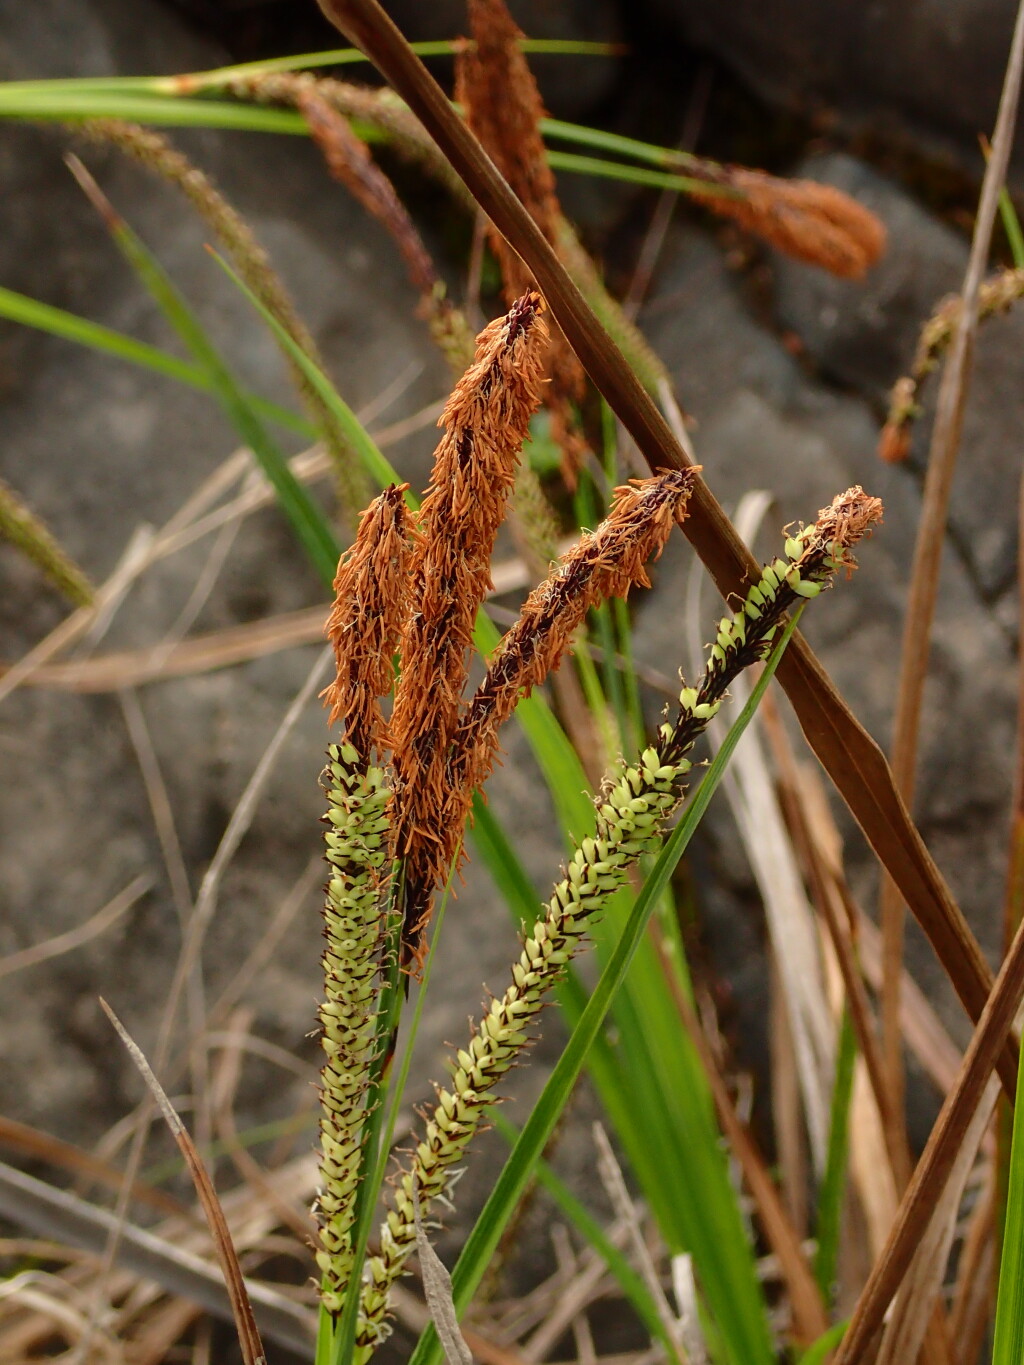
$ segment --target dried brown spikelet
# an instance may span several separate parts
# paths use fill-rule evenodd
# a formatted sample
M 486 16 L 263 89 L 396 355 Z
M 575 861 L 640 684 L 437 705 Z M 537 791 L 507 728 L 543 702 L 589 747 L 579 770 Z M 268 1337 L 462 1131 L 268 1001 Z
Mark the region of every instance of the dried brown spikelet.
M 391 724 L 396 770 L 398 848 L 406 857 L 405 878 L 415 897 L 423 886 L 432 889 L 447 870 L 445 832 L 438 827 L 445 807 L 447 750 L 456 729 L 476 614 L 490 587 L 490 554 L 514 484 L 521 446 L 540 401 L 547 334 L 541 296 L 532 291 L 515 302 L 505 317 L 495 320 L 478 336 L 476 357 L 447 402 L 440 423 L 446 430 L 437 448 L 430 488 L 420 511 L 422 534 L 411 565 L 411 612 L 401 639 L 402 669 Z
M 681 522 L 700 466 L 693 466 L 684 470 L 670 471 L 616 489 L 610 513 L 599 527 L 576 542 L 545 580 L 530 593 L 515 625 L 504 636 L 456 733 L 453 794 L 468 806 L 474 789 L 483 784 L 493 765 L 499 727 L 511 716 L 520 698 L 542 683 L 557 666 L 587 612 L 611 597 L 625 598 L 632 586 L 650 586 L 645 565 L 659 557 L 673 525 Z
M 469 0 L 468 11 L 474 45 L 466 44 L 457 55 L 456 98 L 464 105 L 470 126 L 549 241 L 554 244 L 561 215 L 553 172 L 548 164 L 538 124 L 547 115 L 535 81 L 520 45 L 523 35 L 509 13 L 503 0 Z M 525 268 L 520 261 L 517 268 L 521 275 Z
M 706 205 L 719 215 L 733 219 L 780 251 L 844 278 L 859 278 L 883 255 L 887 231 L 875 214 L 838 189 L 809 180 L 787 180 L 738 167 L 721 168 L 714 178 L 719 184 L 739 191 L 742 197 L 718 195 L 705 199 Z
M 474 45 L 467 45 L 457 54 L 455 95 L 465 110 L 469 125 L 552 246 L 558 248 L 562 215 L 553 174 L 548 163 L 539 124 L 546 114 L 536 83 L 519 43 L 523 36 L 502 0 L 469 0 L 468 10 Z M 569 405 L 580 402 L 585 391 L 585 375 L 580 362 L 559 329 L 554 326 L 548 364 L 549 390 L 545 401 L 552 416 L 552 436 L 563 450 L 565 472 L 571 484 L 587 448 L 578 430 Z M 506 298 L 511 300 L 533 284 L 531 274 L 500 233 L 491 230 L 489 239 L 500 264 Z
M 459 201 L 471 207 L 474 202 L 463 183 L 418 119 L 396 93 L 389 88 L 373 89 L 315 75 L 310 72 L 276 72 L 264 71 L 237 76 L 224 83 L 224 90 L 240 99 L 296 107 L 299 99 L 306 91 L 313 90 L 344 117 L 364 121 L 385 133 L 391 146 L 404 158 L 425 168 L 450 190 Z
M 943 354 L 949 345 L 962 313 L 962 299 L 958 294 L 944 299 L 922 328 L 909 374 L 900 378 L 893 387 L 887 420 L 880 439 L 878 454 L 884 461 L 893 462 L 906 458 L 910 447 L 910 425 L 922 412 L 916 398 L 919 386 L 938 365 Z M 1024 268 L 1006 268 L 980 286 L 978 297 L 978 322 L 982 321 L 1007 311 L 1024 296 Z
M 329 723 L 344 719 L 347 740 L 366 764 L 374 750 L 381 754 L 392 746 L 379 700 L 390 692 L 394 677 L 392 658 L 408 612 L 410 563 L 416 538 L 403 494 L 408 485 L 391 485 L 363 513 L 354 543 L 342 556 L 334 582 L 335 600 L 324 631 L 333 646 L 336 662 L 335 680 L 321 694 L 330 710 Z
M 303 116 L 332 176 L 346 187 L 367 211 L 383 225 L 400 250 L 413 285 L 421 295 L 431 296 L 440 280 L 433 262 L 391 182 L 378 166 L 366 144 L 354 134 L 348 122 L 319 91 L 313 83 L 298 89 L 294 104 Z
M 847 550 L 869 534 L 873 526 L 881 522 L 884 510 L 881 498 L 866 494 L 861 486 L 855 485 L 835 497 L 827 508 L 820 509 L 814 527 L 832 556 L 839 557 L 849 577 L 857 562 L 848 554 L 838 552 Z
M 294 86 L 294 103 L 307 122 L 311 136 L 321 150 L 331 175 L 348 189 L 368 213 L 380 223 L 395 242 L 404 261 L 412 285 L 420 295 L 420 311 L 427 321 L 433 338 L 454 371 L 460 375 L 473 356 L 473 337 L 462 313 L 448 299 L 445 288 L 427 248 L 389 178 L 380 169 L 366 144 L 353 132 L 346 117 L 329 101 L 322 88 L 327 82 L 310 82 Z

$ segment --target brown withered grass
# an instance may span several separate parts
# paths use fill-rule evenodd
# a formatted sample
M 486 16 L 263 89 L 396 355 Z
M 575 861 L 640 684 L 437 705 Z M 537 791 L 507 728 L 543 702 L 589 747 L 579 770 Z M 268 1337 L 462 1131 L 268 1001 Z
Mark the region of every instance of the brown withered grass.
M 433 889 L 447 872 L 447 836 L 438 826 L 438 813 L 444 809 L 448 749 L 456 730 L 476 615 L 490 588 L 490 555 L 514 485 L 521 447 L 542 397 L 543 372 L 548 336 L 541 296 L 530 291 L 479 334 L 475 361 L 451 394 L 440 420 L 445 432 L 436 450 L 430 488 L 420 511 L 421 533 L 411 564 L 411 611 L 401 638 L 402 673 L 396 693 L 391 729 L 395 757 L 398 851 L 406 858 L 406 960 L 410 960 L 421 940 Z
M 374 751 L 382 755 L 391 748 L 390 734 L 379 700 L 390 693 L 394 680 L 393 658 L 409 609 L 409 573 L 416 534 L 402 495 L 409 485 L 392 485 L 376 498 L 363 513 L 353 545 L 342 556 L 334 582 L 335 601 L 324 630 L 334 650 L 336 666 L 334 679 L 321 695 L 330 711 L 328 724 L 345 719 L 346 737 L 366 762 Z

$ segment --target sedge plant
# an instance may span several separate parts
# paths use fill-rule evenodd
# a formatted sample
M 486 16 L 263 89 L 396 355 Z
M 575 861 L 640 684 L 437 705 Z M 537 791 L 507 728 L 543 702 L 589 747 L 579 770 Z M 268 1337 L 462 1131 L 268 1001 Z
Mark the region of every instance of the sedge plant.
M 330 876 L 325 914 L 325 994 L 320 1017 L 323 1052 L 318 1256 L 325 1331 L 332 1339 L 345 1317 L 352 1336 L 320 1354 L 364 1364 L 389 1333 L 389 1296 L 416 1246 L 416 1199 L 425 1214 L 446 1199 L 494 1097 L 495 1086 L 524 1053 L 545 1000 L 638 860 L 655 849 L 687 783 L 693 747 L 740 671 L 764 659 L 789 610 L 818 595 L 840 569 L 852 567 L 851 549 L 880 517 L 881 503 L 854 487 L 786 540 L 784 555 L 767 565 L 737 611 L 720 621 L 703 676 L 679 691 L 676 706 L 634 764 L 622 759 L 608 772 L 595 801 L 595 833 L 576 844 L 546 906 L 526 934 L 506 990 L 488 1004 L 466 1046 L 453 1054 L 449 1086 L 441 1088 L 410 1156 L 392 1179 L 384 1219 L 364 1264 L 358 1264 L 355 1230 L 360 1189 L 380 1159 L 366 1142 L 372 1083 L 394 1051 L 394 1017 L 380 1003 L 395 962 L 414 975 L 422 962 L 434 896 L 450 875 L 473 797 L 494 763 L 500 729 L 522 697 L 547 678 L 588 609 L 647 580 L 645 566 L 685 514 L 696 471 L 669 471 L 618 490 L 607 519 L 570 549 L 530 597 L 489 661 L 483 682 L 466 695 L 472 627 L 487 587 L 491 552 L 529 420 L 540 399 L 538 377 L 547 337 L 542 299 L 528 292 L 478 337 L 475 361 L 449 399 L 429 491 L 417 517 L 407 510 L 401 486 L 388 487 L 364 514 L 353 547 L 341 557 L 328 629 L 338 669 L 325 698 L 345 733 L 328 749 L 326 843 Z M 394 653 L 401 667 L 389 716 L 381 702 L 392 690 Z M 399 941 L 388 933 L 397 911 Z

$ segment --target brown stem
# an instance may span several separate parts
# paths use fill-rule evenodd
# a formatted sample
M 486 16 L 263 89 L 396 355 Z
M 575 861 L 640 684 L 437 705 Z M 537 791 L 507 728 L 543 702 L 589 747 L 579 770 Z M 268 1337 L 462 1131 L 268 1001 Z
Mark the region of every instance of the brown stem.
M 913 803 L 920 723 L 951 487 L 959 447 L 978 319 L 979 294 L 1012 143 L 1024 63 L 1024 3 L 1019 8 L 993 138 L 992 154 L 988 160 L 962 294 L 962 305 L 938 396 L 901 651 L 901 671 L 893 734 L 892 767 L 897 789 L 909 808 Z M 904 946 L 904 902 L 891 877 L 883 880 L 880 915 L 883 938 L 882 1036 L 891 1103 L 900 1113 L 904 1107 L 905 1085 L 899 1017 L 899 995 Z
M 865 1355 L 905 1274 L 925 1227 L 949 1176 L 966 1129 L 986 1087 L 997 1058 L 1012 1027 L 1024 993 L 1024 927 L 1016 935 L 964 1057 L 956 1082 L 948 1095 L 903 1198 L 888 1242 L 872 1271 L 851 1318 L 850 1325 L 833 1365 L 859 1365 L 870 1357 Z

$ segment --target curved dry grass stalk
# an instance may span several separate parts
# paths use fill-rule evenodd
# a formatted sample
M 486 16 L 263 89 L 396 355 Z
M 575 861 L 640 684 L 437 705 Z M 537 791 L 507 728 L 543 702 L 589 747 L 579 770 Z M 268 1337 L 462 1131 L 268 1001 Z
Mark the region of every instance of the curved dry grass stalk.
M 0 978 L 34 966 L 80 947 L 113 926 L 152 886 L 152 877 L 140 874 L 125 888 L 80 925 L 39 943 L 0 957 Z
M 244 1365 L 266 1365 L 266 1358 L 242 1272 L 224 1213 L 211 1180 L 189 1135 L 144 1056 L 107 1003 L 100 997 L 100 1004 L 128 1051 L 160 1109 L 184 1159 L 209 1227 L 227 1290 Z

